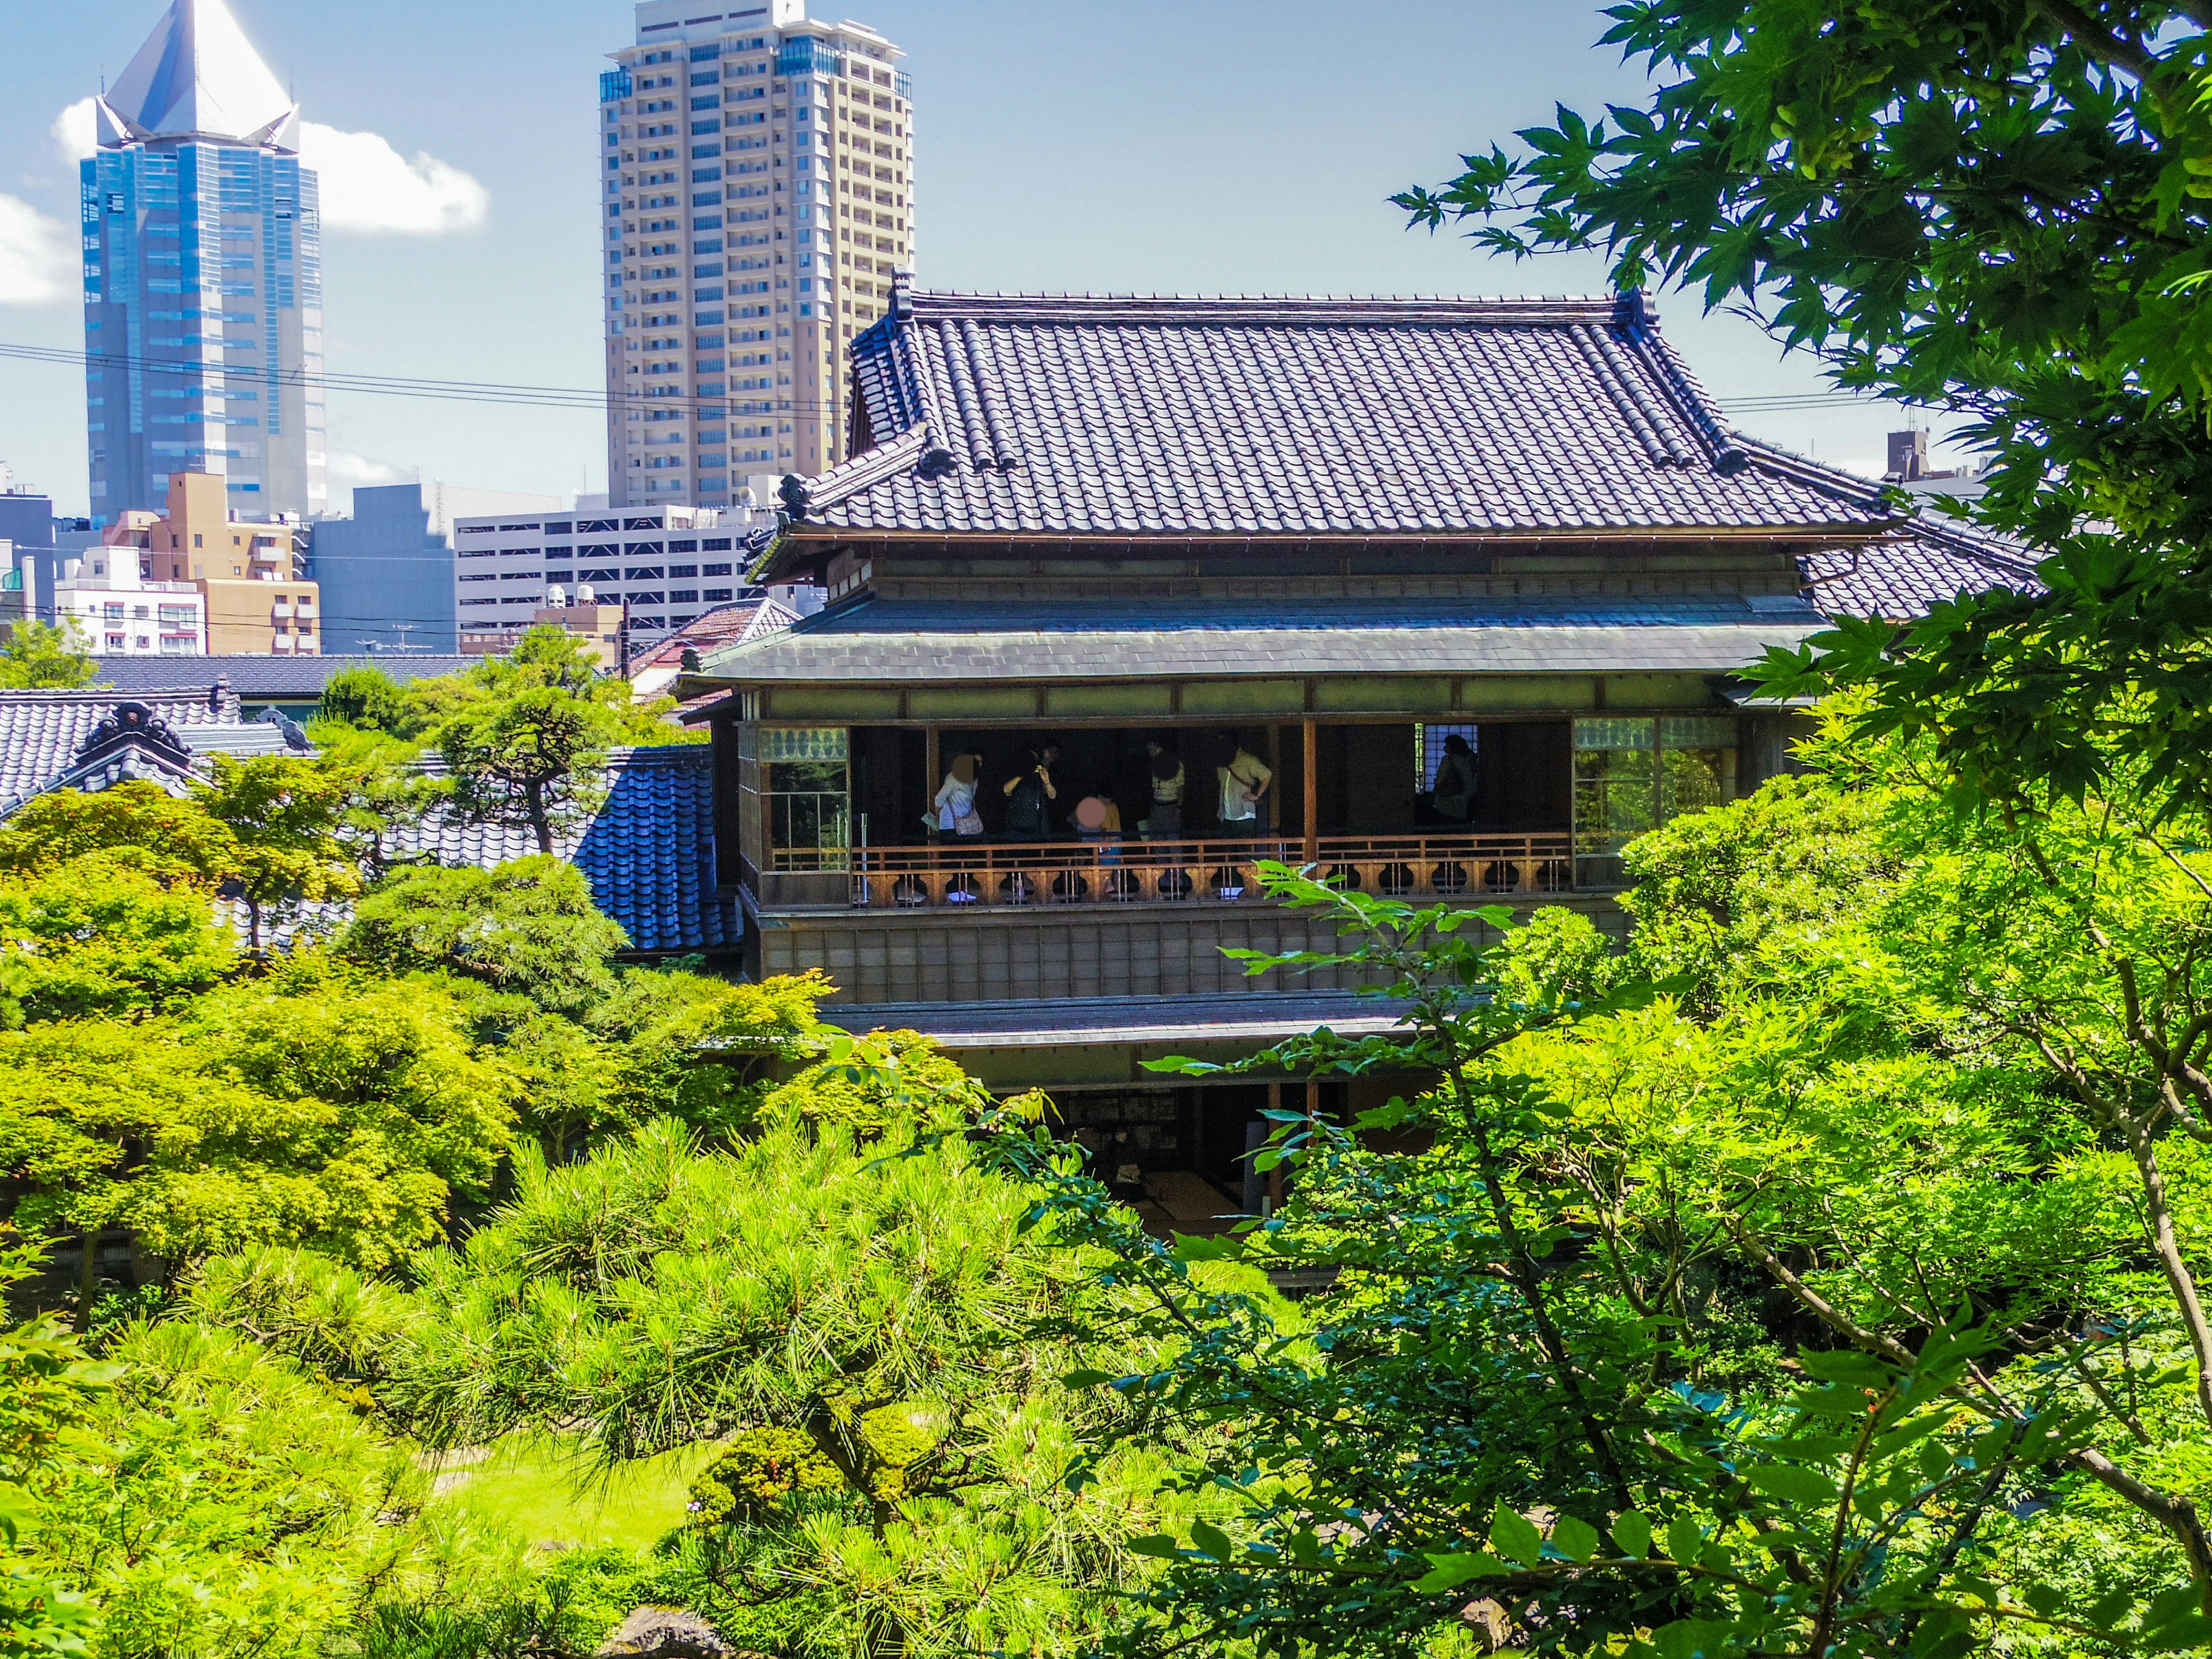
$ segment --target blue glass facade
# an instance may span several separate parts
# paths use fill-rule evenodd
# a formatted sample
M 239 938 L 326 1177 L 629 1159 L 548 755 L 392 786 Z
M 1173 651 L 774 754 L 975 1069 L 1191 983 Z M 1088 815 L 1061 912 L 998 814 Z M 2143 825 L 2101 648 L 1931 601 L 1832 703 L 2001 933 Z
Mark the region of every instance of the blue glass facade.
M 104 524 L 128 509 L 161 510 L 172 472 L 208 472 L 226 476 L 230 505 L 246 517 L 319 514 L 325 507 L 321 270 L 318 179 L 289 151 L 220 142 L 158 140 L 102 149 L 81 168 L 91 504 Z

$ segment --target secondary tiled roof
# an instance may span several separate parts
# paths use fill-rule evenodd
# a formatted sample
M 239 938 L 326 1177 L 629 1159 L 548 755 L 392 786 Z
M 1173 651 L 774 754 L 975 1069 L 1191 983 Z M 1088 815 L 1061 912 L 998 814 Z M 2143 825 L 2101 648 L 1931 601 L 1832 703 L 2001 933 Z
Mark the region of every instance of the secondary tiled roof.
M 1759 658 L 1770 645 L 1794 646 L 1824 625 L 1820 613 L 1794 597 L 1753 599 L 1285 600 L 1243 604 L 1079 600 L 989 605 L 865 598 L 808 618 L 775 635 L 720 653 L 703 665 L 712 679 L 741 684 L 787 681 L 988 684 L 992 681 L 1356 674 L 1727 671 Z
M 479 658 L 390 653 L 364 655 L 301 656 L 236 654 L 181 657 L 125 656 L 96 658 L 100 683 L 120 691 L 172 690 L 180 686 L 211 687 L 220 676 L 238 696 L 252 702 L 277 698 L 295 701 L 319 697 L 331 678 L 349 668 L 374 667 L 398 683 L 460 673 L 476 665 Z
M 281 727 L 243 722 L 236 696 L 214 688 L 189 691 L 154 692 L 125 698 L 111 690 L 0 690 L 0 816 L 12 811 L 30 797 L 67 781 L 89 761 L 88 749 L 100 749 L 108 769 L 88 771 L 70 787 L 97 787 L 131 775 L 171 778 L 177 769 L 168 738 L 189 753 L 183 760 L 217 752 L 243 755 L 282 752 L 286 747 Z M 95 741 L 104 724 L 131 704 L 144 709 L 147 744 L 105 745 Z
M 1876 486 L 1737 438 L 1660 332 L 1642 296 L 1597 300 L 1120 298 L 912 294 L 900 289 L 891 314 L 854 342 L 856 457 L 804 486 L 802 541 L 837 532 L 1103 535 L 1494 536 L 1576 534 L 1866 532 L 1899 516 Z
M 734 951 L 743 941 L 743 918 L 736 899 L 715 893 L 712 750 L 696 744 L 617 750 L 608 760 L 606 800 L 580 830 L 556 840 L 555 851 L 584 872 L 598 908 L 623 927 L 635 952 L 658 954 Z M 404 832 L 393 839 L 396 852 L 431 854 L 441 863 L 490 867 L 538 852 L 533 833 L 525 827 L 464 825 L 434 817 L 418 832 Z
M 697 651 L 702 659 L 714 653 L 778 631 L 798 620 L 798 614 L 764 594 L 720 606 L 630 658 L 627 672 L 636 698 L 648 701 L 670 691 L 684 672 L 682 663 L 686 652 Z
M 1904 535 L 1801 556 L 1799 563 L 1807 599 L 1826 614 L 1907 621 L 1924 615 L 1936 603 L 2001 587 L 2020 592 L 2041 592 L 2034 553 L 2021 545 L 1953 521 L 1923 515 Z
M 916 1030 L 949 1049 L 992 1049 L 1129 1043 L 1245 1042 L 1255 1048 L 1327 1026 L 1346 1037 L 1383 1035 L 1404 1028 L 1397 1006 L 1355 993 L 1283 992 L 1163 999 L 1129 997 L 1020 1000 L 993 1002 L 832 1005 L 824 1012 L 834 1024 L 851 1031 Z

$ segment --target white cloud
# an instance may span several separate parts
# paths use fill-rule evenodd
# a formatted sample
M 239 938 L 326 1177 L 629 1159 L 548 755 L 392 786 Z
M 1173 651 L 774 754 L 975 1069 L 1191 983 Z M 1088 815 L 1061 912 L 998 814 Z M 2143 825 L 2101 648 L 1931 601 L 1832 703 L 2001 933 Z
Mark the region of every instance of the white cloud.
M 96 147 L 95 99 L 88 96 L 67 106 L 53 122 L 51 132 L 55 143 L 64 157 L 72 162 L 91 157 Z
M 414 475 L 392 465 L 348 452 L 332 449 L 326 455 L 326 477 L 333 495 L 341 490 L 410 482 Z
M 489 192 L 472 176 L 423 152 L 409 162 L 381 136 L 366 132 L 349 133 L 308 121 L 301 125 L 301 161 L 319 173 L 324 222 L 333 228 L 432 235 L 479 228 L 488 216 Z
M 489 203 L 489 191 L 471 175 L 424 152 L 408 161 L 382 136 L 370 132 L 349 132 L 313 122 L 301 123 L 301 161 L 319 173 L 324 223 L 330 228 L 374 233 L 433 235 L 477 228 L 486 221 Z M 52 124 L 57 145 L 73 160 L 90 156 L 96 147 L 93 99 L 87 98 L 68 106 Z
M 12 196 L 0 195 L 0 304 L 39 305 L 60 300 L 68 293 L 76 272 L 73 250 L 65 226 L 40 214 L 28 204 Z

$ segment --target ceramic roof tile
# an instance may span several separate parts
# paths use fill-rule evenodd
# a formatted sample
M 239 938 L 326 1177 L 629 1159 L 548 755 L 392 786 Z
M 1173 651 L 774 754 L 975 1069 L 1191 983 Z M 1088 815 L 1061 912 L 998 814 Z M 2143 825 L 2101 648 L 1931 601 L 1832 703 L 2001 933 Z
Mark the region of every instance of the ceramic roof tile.
M 1640 296 L 1620 301 L 1184 299 L 902 294 L 892 315 L 854 342 L 856 398 L 874 447 L 809 484 L 808 520 L 831 531 L 1213 534 L 1507 534 L 1540 532 L 1868 530 L 1897 517 L 1875 485 L 1740 441 L 1668 346 Z
M 1953 521 L 1923 517 L 1903 535 L 1800 557 L 1799 563 L 1808 599 L 1827 614 L 1908 621 L 1923 615 L 1936 603 L 1998 587 L 2027 593 L 2044 591 L 2034 574 L 2036 557 L 2030 549 Z
M 557 840 L 555 851 L 582 870 L 599 908 L 624 928 L 634 951 L 653 953 L 732 951 L 743 943 L 744 921 L 736 899 L 718 894 L 714 860 L 712 753 L 703 744 L 615 750 L 607 763 L 605 800 L 581 829 Z M 430 854 L 441 862 L 489 867 L 537 853 L 534 835 L 526 827 L 459 823 L 434 817 L 417 830 L 404 831 L 394 838 L 396 851 Z
M 1821 628 L 1822 616 L 1798 599 L 1703 599 L 1526 600 L 1402 599 L 1207 601 L 1181 605 L 1140 600 L 1078 600 L 992 604 L 867 599 L 821 613 L 773 636 L 716 653 L 705 671 L 724 683 L 1021 680 L 1258 677 L 1322 674 L 1728 671 L 1759 657 L 1769 645 L 1795 645 Z
M 149 692 L 126 696 L 107 690 L 80 691 L 0 690 L 0 813 L 50 786 L 75 767 L 96 729 L 125 702 L 137 702 L 194 752 L 270 752 L 270 740 L 283 747 L 278 727 L 246 728 L 236 696 L 204 684 L 196 690 Z
M 101 684 L 128 694 L 198 692 L 204 696 L 220 676 L 236 696 L 254 702 L 279 697 L 290 701 L 319 696 L 331 678 L 350 667 L 374 667 L 398 683 L 460 673 L 477 665 L 479 658 L 386 652 L 371 655 L 287 656 L 240 654 L 183 657 L 106 657 L 95 659 Z

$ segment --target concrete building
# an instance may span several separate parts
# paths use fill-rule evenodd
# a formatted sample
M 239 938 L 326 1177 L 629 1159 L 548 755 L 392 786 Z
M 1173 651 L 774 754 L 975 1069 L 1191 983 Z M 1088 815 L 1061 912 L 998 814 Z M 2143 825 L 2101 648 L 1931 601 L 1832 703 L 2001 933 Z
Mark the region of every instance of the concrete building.
M 611 54 L 617 67 L 600 77 L 610 496 L 618 511 L 664 504 L 735 505 L 748 474 L 820 473 L 846 458 L 847 343 L 889 309 L 892 270 L 914 264 L 913 98 L 898 47 L 864 24 L 810 21 L 803 0 L 772 0 L 705 14 L 690 0 L 648 0 L 636 7 L 636 44 Z
M 622 605 L 597 603 L 595 599 L 574 598 L 556 585 L 549 591 L 547 603 L 538 607 L 526 623 L 461 632 L 461 651 L 468 659 L 503 655 L 513 650 L 529 627 L 546 625 L 559 627 L 586 645 L 601 671 L 614 672 L 621 667 L 624 646 L 624 620 Z
M 95 107 L 98 150 L 81 168 L 90 498 L 94 517 L 108 525 L 125 511 L 159 509 L 174 474 L 206 472 L 223 478 L 228 506 L 247 516 L 316 515 L 325 505 L 322 299 L 318 179 L 296 157 L 299 111 L 220 0 L 178 0 Z
M 472 639 L 520 636 L 556 587 L 580 602 L 625 606 L 633 640 L 656 637 L 689 624 L 710 607 L 757 594 L 744 586 L 744 570 L 770 531 L 766 514 L 667 506 L 643 511 L 481 517 L 459 520 L 455 527 L 454 605 L 465 653 Z
M 459 651 L 453 530 L 458 519 L 476 514 L 538 519 L 561 507 L 559 497 L 415 483 L 355 489 L 350 518 L 325 518 L 310 527 L 309 574 L 319 586 L 326 642 L 343 651 L 453 653 Z
M 9 550 L 0 567 L 0 610 L 9 622 L 25 617 L 49 622 L 53 620 L 54 584 L 58 574 L 55 560 L 56 526 L 50 496 L 16 489 L 12 473 L 0 465 L 0 541 Z
M 104 545 L 141 549 L 145 575 L 156 581 L 191 584 L 202 596 L 207 630 L 203 649 L 212 653 L 320 654 L 320 607 L 316 586 L 305 574 L 306 532 L 292 520 L 249 520 L 226 504 L 230 496 L 222 475 L 177 472 L 169 480 L 166 513 L 127 510 L 101 533 Z
M 150 558 L 136 545 L 101 545 L 61 557 L 54 587 L 53 619 L 75 622 L 87 651 L 108 656 L 203 656 L 206 653 L 208 600 L 193 582 L 158 579 L 150 574 Z

